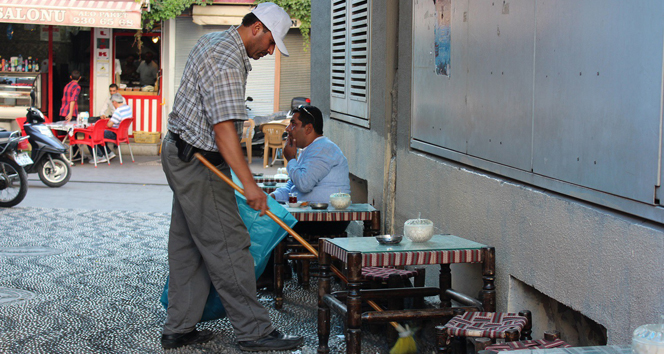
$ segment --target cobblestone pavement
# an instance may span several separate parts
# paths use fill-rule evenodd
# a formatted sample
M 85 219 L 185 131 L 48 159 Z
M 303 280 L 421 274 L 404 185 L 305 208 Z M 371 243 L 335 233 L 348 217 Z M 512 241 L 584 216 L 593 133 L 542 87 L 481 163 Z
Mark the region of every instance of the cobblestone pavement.
M 128 211 L 47 209 L 18 206 L 0 210 L 0 345 L 0 353 L 163 353 L 159 342 L 161 327 L 166 313 L 159 300 L 167 274 L 166 239 L 170 214 Z M 275 311 L 270 292 L 258 292 L 258 298 L 269 310 L 275 326 L 286 333 L 299 334 L 306 337 L 303 347 L 291 353 L 315 353 L 317 346 L 317 304 L 315 279 L 310 289 L 302 289 L 294 279 L 286 283 L 284 309 Z M 213 329 L 217 334 L 212 342 L 170 351 L 168 353 L 240 353 L 227 318 L 200 324 L 200 328 Z M 385 327 L 372 326 L 363 330 L 363 353 L 387 353 L 390 345 L 385 338 Z M 345 352 L 342 320 L 334 315 L 330 345 L 332 354 Z M 421 353 L 433 353 L 432 330 L 425 330 L 417 338 Z

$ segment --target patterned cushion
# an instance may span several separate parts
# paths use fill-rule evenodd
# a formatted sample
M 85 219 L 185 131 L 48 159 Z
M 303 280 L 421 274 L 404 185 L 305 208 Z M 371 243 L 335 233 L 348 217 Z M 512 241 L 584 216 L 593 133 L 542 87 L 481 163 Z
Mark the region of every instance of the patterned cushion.
M 468 312 L 464 314 L 456 316 L 449 321 L 445 326 L 448 330 L 450 336 L 482 337 L 497 338 L 505 338 L 505 331 L 512 329 L 516 329 L 520 332 L 527 322 L 527 318 L 514 313 L 477 312 Z
M 361 272 L 363 277 L 368 280 L 375 281 L 388 281 L 390 274 L 396 274 L 400 276 L 404 280 L 417 275 L 417 271 L 409 270 L 403 270 L 394 268 L 378 267 L 363 267 Z
M 486 350 L 495 351 L 521 350 L 522 349 L 539 349 L 562 348 L 566 348 L 571 347 L 571 345 L 559 339 L 556 339 L 552 341 L 549 341 L 542 339 L 538 340 L 531 340 L 508 342 L 503 343 L 499 344 L 494 344 L 489 346 L 485 348 Z

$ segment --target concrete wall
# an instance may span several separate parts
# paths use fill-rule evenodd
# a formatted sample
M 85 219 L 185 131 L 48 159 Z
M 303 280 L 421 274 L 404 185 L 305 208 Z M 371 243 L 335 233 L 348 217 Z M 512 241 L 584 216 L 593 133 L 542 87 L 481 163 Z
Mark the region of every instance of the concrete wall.
M 608 344 L 630 344 L 632 331 L 642 324 L 660 322 L 664 308 L 664 228 L 659 224 L 650 223 L 594 205 L 503 178 L 447 160 L 410 149 L 411 75 L 411 1 L 380 1 L 381 6 L 372 5 L 371 58 L 371 128 L 367 129 L 327 119 L 324 133 L 337 143 L 346 154 L 352 174 L 367 180 L 369 202 L 373 199 L 383 212 L 385 232 L 402 231 L 403 222 L 420 214 L 434 221 L 441 233 L 450 233 L 496 247 L 498 310 L 520 310 L 526 303 L 523 298 L 509 293 L 523 291 L 521 286 L 512 286 L 512 280 L 519 280 L 607 328 Z M 330 7 L 324 2 L 312 2 L 312 99 L 329 117 L 329 61 Z M 475 275 L 479 268 L 472 266 L 453 266 L 454 287 L 474 293 L 482 286 Z M 391 92 L 389 53 L 398 52 L 397 91 Z M 389 26 L 398 24 L 398 46 L 391 40 Z M 541 337 L 544 327 L 536 322 L 534 337 Z M 535 308 L 536 317 L 547 317 L 542 308 Z M 398 21 L 390 21 L 390 11 L 398 11 Z M 389 188 L 388 177 L 395 180 L 394 192 Z M 428 271 L 428 282 L 433 282 L 434 272 Z M 392 108 L 392 97 L 396 97 L 396 105 Z M 396 167 L 390 173 L 390 162 Z

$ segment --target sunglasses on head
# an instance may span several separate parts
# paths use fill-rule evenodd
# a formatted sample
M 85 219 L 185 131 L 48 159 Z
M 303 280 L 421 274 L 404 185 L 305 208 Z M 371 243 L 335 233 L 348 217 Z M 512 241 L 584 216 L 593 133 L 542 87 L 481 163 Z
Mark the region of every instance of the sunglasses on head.
M 303 111 L 311 117 L 312 117 L 313 120 L 316 120 L 316 117 L 310 112 L 306 109 L 304 105 L 299 105 L 295 110 L 291 110 L 288 114 L 287 116 L 288 118 L 292 118 L 295 112 L 296 113 Z

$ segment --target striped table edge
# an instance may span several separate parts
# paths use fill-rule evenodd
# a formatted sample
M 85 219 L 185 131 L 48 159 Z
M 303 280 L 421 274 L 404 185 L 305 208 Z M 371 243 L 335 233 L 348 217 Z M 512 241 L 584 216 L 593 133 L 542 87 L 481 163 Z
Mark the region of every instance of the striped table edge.
M 345 211 L 329 211 L 327 212 L 292 212 L 292 215 L 299 221 L 315 221 L 319 222 L 326 221 L 357 221 L 372 220 L 372 212 L 366 211 L 361 212 Z
M 280 183 L 287 183 L 289 180 L 289 178 L 275 178 L 271 176 L 266 176 L 264 177 L 254 177 L 254 181 L 257 183 L 273 182 Z
M 481 263 L 483 260 L 483 249 L 474 249 L 470 250 L 429 251 L 420 251 L 393 253 L 362 253 L 362 267 L 371 266 L 397 266 L 420 265 L 448 264 L 459 263 Z M 347 258 L 348 252 L 341 248 L 329 242 L 324 242 L 323 247 L 323 251 L 344 262 L 347 262 Z

